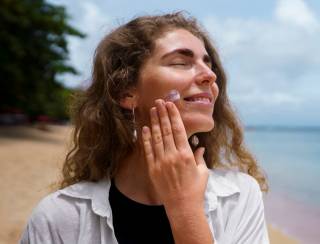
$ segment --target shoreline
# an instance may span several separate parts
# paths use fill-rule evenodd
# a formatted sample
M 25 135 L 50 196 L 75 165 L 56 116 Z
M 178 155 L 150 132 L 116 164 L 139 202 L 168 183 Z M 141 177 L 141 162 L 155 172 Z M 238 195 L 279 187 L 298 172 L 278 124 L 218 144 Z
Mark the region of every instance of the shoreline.
M 72 126 L 49 126 L 49 131 L 43 131 L 31 126 L 0 126 L 0 153 L 1 157 L 0 172 L 0 178 L 2 182 L 0 185 L 0 191 L 2 198 L 0 209 L 0 243 L 17 243 L 32 211 L 41 198 L 48 194 L 51 185 L 59 179 L 60 168 L 68 147 Z M 271 202 L 269 197 L 266 203 L 266 213 L 270 240 L 272 244 L 294 244 L 299 243 L 295 238 L 281 226 L 267 219 L 275 220 L 270 214 L 277 215 L 278 212 L 269 207 L 276 203 L 280 202 L 276 201 Z
M 287 233 L 283 231 L 280 227 L 277 227 L 272 224 L 268 223 L 268 225 L 269 239 L 271 244 L 299 244 L 300 242 L 299 240 L 293 237 Z
M 298 241 L 300 243 L 316 244 L 319 243 L 320 237 L 319 227 L 320 225 L 320 208 L 310 204 L 300 201 L 294 199 L 288 194 L 284 192 L 270 192 L 265 198 L 264 202 L 265 204 L 265 210 L 267 222 L 272 226 Z

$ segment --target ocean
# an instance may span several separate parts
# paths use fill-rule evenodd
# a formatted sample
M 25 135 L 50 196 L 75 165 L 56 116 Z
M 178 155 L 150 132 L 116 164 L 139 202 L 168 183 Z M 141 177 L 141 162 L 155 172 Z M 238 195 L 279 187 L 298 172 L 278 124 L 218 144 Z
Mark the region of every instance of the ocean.
M 320 243 L 320 230 L 319 232 L 320 221 L 320 128 L 300 128 L 296 129 L 280 128 L 251 128 L 245 131 L 245 140 L 246 144 L 257 159 L 267 176 L 270 188 L 269 193 L 264 196 L 267 223 L 272 225 L 280 229 L 285 233 L 297 239 L 299 243 L 314 244 Z
M 270 191 L 280 193 L 284 192 L 294 199 L 307 204 L 320 207 L 320 129 L 252 129 L 245 132 L 246 143 L 258 160 L 260 164 L 266 173 L 269 181 Z

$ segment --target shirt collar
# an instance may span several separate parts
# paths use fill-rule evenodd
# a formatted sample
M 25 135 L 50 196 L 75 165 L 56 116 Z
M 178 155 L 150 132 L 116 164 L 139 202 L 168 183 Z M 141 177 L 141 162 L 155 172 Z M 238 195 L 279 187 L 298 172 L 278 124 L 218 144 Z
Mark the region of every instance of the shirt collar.
M 90 182 L 86 181 L 80 182 L 60 190 L 60 193 L 74 198 L 86 199 L 91 200 L 92 211 L 96 214 L 103 217 L 109 217 L 111 214 L 111 207 L 109 201 L 109 193 L 111 182 L 109 179 L 104 179 L 97 182 Z M 239 187 L 233 182 L 229 179 L 227 171 L 219 170 L 210 170 L 210 174 L 208 179 L 207 188 L 205 194 L 205 207 L 206 213 L 213 211 L 217 208 L 218 204 L 218 197 L 227 197 L 240 192 Z
M 60 193 L 75 198 L 86 199 L 91 200 L 92 211 L 96 214 L 103 217 L 110 217 L 111 213 L 111 207 L 109 201 L 109 193 L 111 181 L 107 179 L 104 179 L 97 182 L 90 182 L 86 181 L 80 182 L 60 190 Z
M 205 194 L 205 209 L 206 213 L 213 211 L 217 208 L 218 204 L 218 198 L 223 198 L 228 197 L 235 194 L 240 193 L 240 190 L 238 186 L 232 181 L 231 177 L 232 171 L 226 170 L 214 169 L 216 170 L 210 170 L 210 174 L 208 179 L 207 186 Z

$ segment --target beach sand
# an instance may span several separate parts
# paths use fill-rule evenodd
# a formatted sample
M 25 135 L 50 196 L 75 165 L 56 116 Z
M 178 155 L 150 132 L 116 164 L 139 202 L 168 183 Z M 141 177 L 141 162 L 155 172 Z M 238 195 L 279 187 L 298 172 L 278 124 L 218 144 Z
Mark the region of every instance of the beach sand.
M 27 220 L 36 204 L 51 190 L 50 186 L 59 180 L 59 173 L 61 169 L 61 163 L 65 156 L 68 145 L 71 132 L 71 127 L 67 126 L 50 126 L 49 131 L 45 131 L 29 126 L 21 126 L 9 127 L 0 127 L 0 181 L 1 179 L 0 190 L 1 197 L 0 206 L 0 244 L 6 244 L 17 243 L 26 224 Z M 298 242 L 286 235 L 280 230 L 269 225 L 269 233 L 271 244 L 296 244 Z

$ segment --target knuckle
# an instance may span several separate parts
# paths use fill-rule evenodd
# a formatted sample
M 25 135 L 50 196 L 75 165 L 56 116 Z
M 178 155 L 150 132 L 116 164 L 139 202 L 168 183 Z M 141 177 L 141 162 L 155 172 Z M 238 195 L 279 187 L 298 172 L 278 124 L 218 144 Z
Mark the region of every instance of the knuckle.
M 145 139 L 143 139 L 143 142 L 144 148 L 149 149 L 150 145 L 150 141 Z
M 170 128 L 166 126 L 163 128 L 163 136 L 171 136 L 172 134 L 172 132 Z
M 166 158 L 166 160 L 167 164 L 174 165 L 177 161 L 176 157 L 172 155 L 168 155 Z
M 152 170 L 152 172 L 150 172 L 150 176 L 154 179 L 156 179 L 158 175 L 161 175 L 162 171 L 161 167 L 157 166 L 154 166 Z
M 146 151 L 145 154 L 148 160 L 149 159 L 150 160 L 151 159 L 153 155 L 152 151 Z
M 148 143 L 150 139 L 150 134 L 144 134 L 142 137 L 143 142 Z
M 162 143 L 162 136 L 159 134 L 155 134 L 153 139 L 155 144 L 159 144 Z
M 190 162 L 188 161 L 192 160 L 192 155 L 190 155 L 190 153 L 186 150 L 184 150 L 180 152 L 179 155 L 179 160 L 181 160 L 183 162 Z

